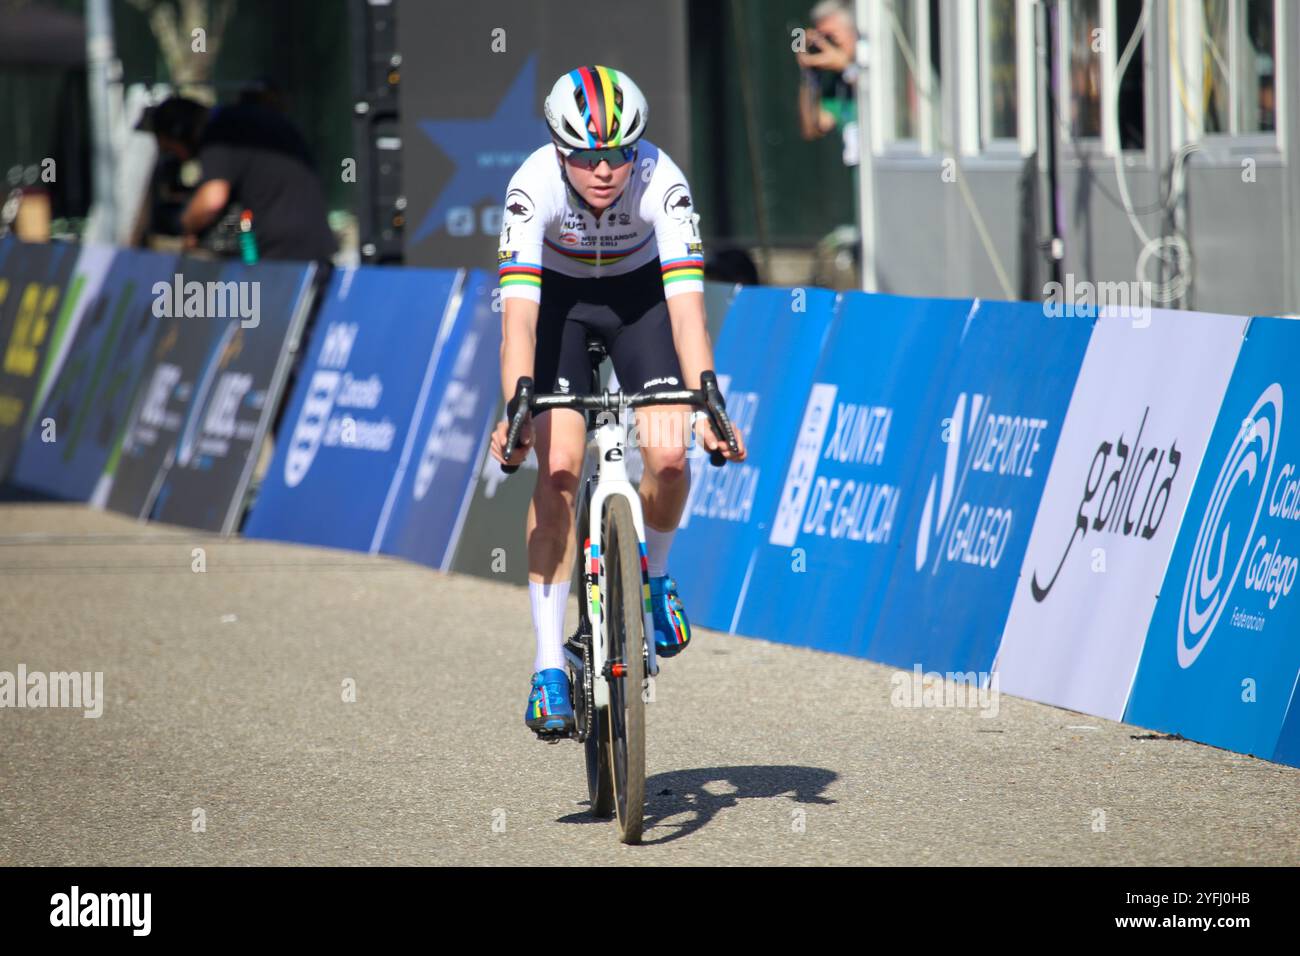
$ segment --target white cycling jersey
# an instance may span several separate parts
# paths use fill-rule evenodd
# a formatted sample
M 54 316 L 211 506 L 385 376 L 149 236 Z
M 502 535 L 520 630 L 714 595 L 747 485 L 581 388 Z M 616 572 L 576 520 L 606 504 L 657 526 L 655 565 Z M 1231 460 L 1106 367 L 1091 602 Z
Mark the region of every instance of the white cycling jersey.
M 567 184 L 555 148 L 549 144 L 533 152 L 509 181 L 499 248 L 499 282 L 502 298 L 519 297 L 541 302 L 542 268 L 572 277 L 597 279 L 627 274 L 659 258 L 666 297 L 703 290 L 703 257 L 699 223 L 684 174 L 668 155 L 644 139 L 639 144 L 634 169 L 622 194 L 598 217 Z

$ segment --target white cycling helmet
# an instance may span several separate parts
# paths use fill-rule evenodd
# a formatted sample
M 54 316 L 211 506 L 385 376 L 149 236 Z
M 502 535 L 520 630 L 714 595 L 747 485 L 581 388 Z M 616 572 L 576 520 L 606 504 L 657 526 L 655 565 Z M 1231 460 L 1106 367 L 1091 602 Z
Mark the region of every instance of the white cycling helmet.
M 560 77 L 545 100 L 544 112 L 555 145 L 565 156 L 577 149 L 593 149 L 633 145 L 643 136 L 648 116 L 648 105 L 642 92 L 628 76 L 605 66 L 583 66 Z M 587 128 L 594 118 L 597 133 L 593 133 Z

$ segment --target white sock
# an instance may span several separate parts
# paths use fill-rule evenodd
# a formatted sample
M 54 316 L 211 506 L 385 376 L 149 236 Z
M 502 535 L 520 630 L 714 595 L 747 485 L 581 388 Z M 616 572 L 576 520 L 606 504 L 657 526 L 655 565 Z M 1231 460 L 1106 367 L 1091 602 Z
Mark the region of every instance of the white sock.
M 652 577 L 658 577 L 667 574 L 667 559 L 676 530 L 658 531 L 647 524 L 645 528 L 647 548 L 647 554 L 648 574 Z
M 534 671 L 538 672 L 550 668 L 565 668 L 565 660 L 563 652 L 565 611 L 571 583 L 566 581 L 545 584 L 529 581 L 530 596 L 536 635 L 536 648 Z

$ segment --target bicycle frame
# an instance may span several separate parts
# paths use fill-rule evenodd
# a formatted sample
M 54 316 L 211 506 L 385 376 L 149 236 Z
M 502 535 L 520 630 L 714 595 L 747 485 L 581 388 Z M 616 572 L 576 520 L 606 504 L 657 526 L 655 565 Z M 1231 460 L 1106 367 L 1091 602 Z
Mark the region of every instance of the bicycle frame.
M 626 430 L 620 416 L 618 421 L 603 421 L 595 427 L 596 474 L 586 479 L 579 507 L 579 547 L 582 553 L 582 579 L 587 591 L 585 601 L 580 604 L 580 631 L 585 626 L 592 631 L 593 703 L 595 707 L 607 707 L 609 702 L 609 689 L 605 674 L 605 638 L 606 618 L 603 597 L 608 591 L 600 536 L 606 502 L 613 496 L 620 495 L 628 500 L 637 534 L 641 565 L 645 646 L 647 657 L 646 676 L 651 679 L 658 674 L 650 593 L 644 520 L 639 494 L 628 477 L 625 464 Z M 577 661 L 577 670 L 581 672 L 581 661 Z

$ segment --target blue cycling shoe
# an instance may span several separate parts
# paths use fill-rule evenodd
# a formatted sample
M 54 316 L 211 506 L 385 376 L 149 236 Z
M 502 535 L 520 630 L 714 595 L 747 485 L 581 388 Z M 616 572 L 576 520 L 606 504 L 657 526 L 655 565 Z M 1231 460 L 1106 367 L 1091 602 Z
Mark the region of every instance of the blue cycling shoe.
M 655 644 L 657 656 L 672 657 L 683 651 L 690 641 L 690 628 L 681 600 L 678 595 L 675 580 L 667 575 L 649 578 L 653 620 L 655 629 Z
M 531 689 L 525 714 L 526 726 L 535 731 L 551 733 L 573 730 L 574 725 L 574 714 L 570 697 L 569 679 L 566 670 L 558 668 L 547 668 L 532 675 Z

